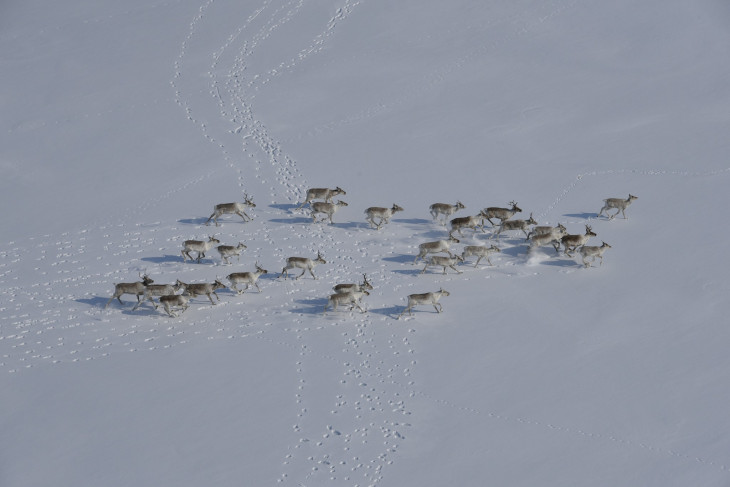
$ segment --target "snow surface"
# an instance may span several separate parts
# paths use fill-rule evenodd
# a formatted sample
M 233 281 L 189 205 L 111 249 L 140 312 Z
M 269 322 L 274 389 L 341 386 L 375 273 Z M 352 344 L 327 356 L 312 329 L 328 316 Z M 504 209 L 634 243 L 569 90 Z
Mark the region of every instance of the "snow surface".
M 725 0 L 576 1 L 268 0 L 65 1 L 11 0 L 0 5 L 0 226 L 4 235 L 0 259 L 0 481 L 3 487 L 104 485 L 487 486 L 730 486 L 730 370 L 726 244 L 729 233 L 721 213 L 729 206 L 730 8 Z M 515 232 L 501 237 L 493 266 L 459 266 L 460 274 L 411 265 L 420 243 L 445 237 L 446 229 L 430 219 L 430 203 L 465 203 L 458 217 L 515 200 L 541 224 L 565 224 L 572 233 L 582 233 L 586 224 L 611 245 L 601 266 L 584 269 L 578 260 L 544 249 L 529 258 L 524 240 Z M 200 296 L 176 319 L 146 303 L 133 313 L 133 295 L 105 306 L 117 282 L 132 282 L 145 271 L 158 283 L 211 281 L 235 271 L 252 270 L 257 261 L 271 272 L 260 279 L 261 293 L 221 290 L 215 306 Z M 181 241 L 213 234 L 225 244 L 246 243 L 241 261 L 225 267 L 214 250 L 199 264 L 182 262 Z M 334 225 L 312 224 L 307 209 L 296 210 L 308 186 L 346 189 Z M 334 283 L 359 281 L 365 272 L 375 288 L 363 301 L 369 312 L 322 311 Z M 219 227 L 203 226 L 215 203 L 242 200 L 245 191 L 257 202 L 252 223 L 225 215 Z M 314 257 L 319 250 L 327 261 L 299 280 L 277 278 L 288 256 Z M 397 321 L 408 294 L 447 289 L 442 315 L 425 305 Z M 406 209 L 378 232 L 367 227 L 363 209 L 396 203 Z M 637 196 L 625 219 L 596 217 L 603 198 Z M 467 231 L 460 244 L 491 244 L 488 233 Z

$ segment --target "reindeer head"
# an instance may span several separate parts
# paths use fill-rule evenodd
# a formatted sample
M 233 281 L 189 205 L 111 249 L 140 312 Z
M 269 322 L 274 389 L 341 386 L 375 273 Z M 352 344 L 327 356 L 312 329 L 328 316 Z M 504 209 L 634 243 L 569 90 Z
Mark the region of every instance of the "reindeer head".
M 318 250 L 317 257 L 314 261 L 322 264 L 326 264 L 327 263 L 323 258 L 321 255 L 321 254 Z
M 249 197 L 247 193 L 244 193 L 244 205 L 245 205 L 255 209 L 256 205 L 253 201 L 251 197 Z
M 450 293 L 442 288 L 440 288 L 439 293 L 444 296 L 449 296 L 450 294 Z
M 209 242 L 217 243 L 221 243 L 219 242 L 221 241 L 212 236 L 209 236 Z
M 457 201 L 455 207 L 456 205 L 457 210 L 460 209 L 465 209 L 466 207 L 459 201 Z
M 454 235 L 449 234 L 449 239 L 448 237 L 447 241 L 455 243 L 460 243 L 460 240 L 454 237 L 452 236 Z
M 267 274 L 268 272 L 267 270 L 263 268 L 256 262 L 255 264 L 256 270 L 262 274 Z
M 404 211 L 404 209 L 396 204 L 394 203 L 391 209 L 393 213 L 400 211 Z
M 217 278 L 216 278 L 213 284 L 213 289 L 215 290 L 219 289 L 223 289 L 227 287 Z
M 518 207 L 516 202 L 514 201 L 512 201 L 509 203 L 512 208 L 511 209 L 511 210 L 517 212 L 522 212 L 522 210 Z
M 366 274 L 363 274 L 363 283 L 360 285 L 361 289 L 366 289 L 371 290 L 374 288 L 373 287 L 369 281 L 368 282 Z
M 142 284 L 147 287 L 150 283 L 151 284 L 155 282 L 146 274 L 142 275 L 140 275 L 140 279 L 142 280 Z
M 586 235 L 591 236 L 597 236 L 597 234 L 593 232 L 591 227 L 588 225 L 586 225 Z
M 332 193 L 337 194 L 341 194 L 346 195 L 346 192 L 338 186 L 338 187 L 334 188 L 336 189 L 332 191 Z
M 493 244 L 492 244 L 490 248 L 490 250 L 497 252 L 501 252 L 501 249 Z
M 528 221 L 527 219 L 527 224 L 537 225 L 537 222 L 533 219 L 533 215 L 531 212 Z

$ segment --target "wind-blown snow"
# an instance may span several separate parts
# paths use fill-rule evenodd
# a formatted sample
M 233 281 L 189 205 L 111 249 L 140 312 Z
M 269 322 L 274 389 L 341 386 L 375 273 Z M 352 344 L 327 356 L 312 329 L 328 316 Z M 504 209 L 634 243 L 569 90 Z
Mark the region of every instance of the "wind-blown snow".
M 727 231 L 720 215 L 729 205 L 730 11 L 724 1 L 463 1 L 303 0 L 122 2 L 75 0 L 61 3 L 5 2 L 0 9 L 0 203 L 4 245 L 0 254 L 0 485 L 12 487 L 44 485 L 291 485 L 726 486 L 730 481 L 730 429 L 725 416 L 730 398 Z M 520 232 L 503 233 L 493 265 L 458 265 L 463 274 L 413 264 L 420 243 L 445 238 L 448 229 L 431 220 L 430 203 L 465 203 L 458 217 L 517 200 L 524 217 L 582 234 L 587 224 L 611 247 L 593 268 L 545 247 L 530 256 Z M 158 283 L 209 282 L 233 272 L 254 270 L 256 261 L 270 271 L 258 280 L 262 292 L 221 290 L 215 305 L 200 296 L 176 319 L 127 295 L 105 306 L 118 282 L 132 282 L 146 272 Z M 296 209 L 309 186 L 345 189 L 333 224 L 312 224 L 308 208 Z M 365 273 L 375 288 L 362 301 L 369 312 L 323 311 L 334 283 L 359 281 Z M 239 262 L 225 266 L 213 248 L 199 264 L 182 261 L 182 241 L 213 235 L 227 245 L 247 244 Z M 243 200 L 244 191 L 254 198 L 253 221 L 223 215 L 219 227 L 203 225 L 217 203 Z M 408 294 L 447 289 L 442 315 L 427 305 L 398 320 Z M 327 262 L 298 280 L 278 278 L 288 256 L 315 257 L 319 250 Z M 396 204 L 405 208 L 378 232 L 368 227 L 363 210 Z M 596 217 L 604 198 L 638 196 L 623 218 Z M 457 253 L 467 244 L 492 244 L 488 233 L 465 231 Z

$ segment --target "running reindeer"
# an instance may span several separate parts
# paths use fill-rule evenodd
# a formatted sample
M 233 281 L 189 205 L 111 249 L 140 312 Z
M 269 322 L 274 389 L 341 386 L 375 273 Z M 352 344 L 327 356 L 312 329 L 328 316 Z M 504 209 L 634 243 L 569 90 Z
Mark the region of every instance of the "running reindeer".
M 284 267 L 280 276 L 288 278 L 288 269 L 293 269 L 295 268 L 302 269 L 302 273 L 298 276 L 295 277 L 295 280 L 300 278 L 308 271 L 314 279 L 317 279 L 313 272 L 314 267 L 319 264 L 324 264 L 328 263 L 321 256 L 319 251 L 316 259 L 313 259 L 301 257 L 291 257 L 287 258 L 285 267 Z
M 305 201 L 298 206 L 297 209 L 301 208 L 308 203 L 314 200 L 319 199 L 323 200 L 326 202 L 330 202 L 333 197 L 341 194 L 346 196 L 346 192 L 339 187 L 334 188 L 336 189 L 322 188 L 311 188 L 307 190 L 306 198 Z
M 246 194 L 244 194 L 244 202 L 240 203 L 238 202 L 217 204 L 214 208 L 214 211 L 204 224 L 209 225 L 209 221 L 213 219 L 216 226 L 219 226 L 217 218 L 225 214 L 237 214 L 242 218 L 244 222 L 250 221 L 253 219 L 245 212 L 245 208 L 255 208 L 256 206 L 250 197 Z
M 207 251 L 215 245 L 220 243 L 219 240 L 209 235 L 209 241 L 191 240 L 186 240 L 183 244 L 183 249 L 181 252 L 185 263 L 188 257 L 191 260 L 196 260 L 199 264 Z M 197 259 L 193 259 L 189 252 L 194 251 L 198 253 Z
M 455 255 L 450 250 L 450 243 L 459 243 L 459 240 L 450 235 L 449 239 L 423 243 L 419 245 L 419 253 L 414 260 L 413 265 L 420 259 L 424 258 L 427 254 L 446 252 L 450 256 Z
M 564 254 L 571 257 L 574 255 L 570 252 L 574 252 L 578 247 L 584 246 L 591 236 L 597 236 L 597 234 L 593 232 L 590 226 L 586 224 L 586 230 L 585 234 L 581 235 L 573 235 L 571 234 L 565 235 L 561 238 L 561 242 L 564 248 Z
M 227 287 L 217 278 L 213 283 L 196 283 L 190 284 L 182 282 L 178 279 L 176 283 L 178 286 L 184 289 L 182 294 L 186 296 L 195 297 L 204 295 L 208 297 L 212 305 L 217 304 L 212 300 L 211 294 L 216 296 L 217 300 L 220 301 L 219 297 L 215 291 L 219 289 L 223 289 Z
M 346 202 L 339 200 L 335 203 L 329 202 L 312 202 L 310 206 L 311 206 L 311 212 L 312 222 L 316 224 L 316 215 L 320 213 L 326 215 L 325 219 L 320 220 L 320 222 L 328 218 L 330 224 L 333 224 L 333 216 L 336 211 L 341 207 L 348 206 Z
M 466 208 L 460 201 L 457 201 L 455 205 L 444 203 L 435 203 L 430 205 L 429 209 L 432 216 L 434 220 L 444 225 L 451 215 L 457 211 Z M 443 221 L 439 219 L 439 215 L 443 215 L 445 217 Z
M 599 265 L 602 265 L 602 261 L 603 253 L 612 246 L 604 242 L 603 241 L 601 246 L 584 246 L 580 247 L 579 252 L 581 254 L 584 267 L 590 267 L 597 257 L 601 260 Z M 590 262 L 586 261 L 588 257 L 592 258 Z
M 115 297 L 122 305 L 124 304 L 121 299 L 121 295 L 128 294 L 136 295 L 138 303 L 140 302 L 140 296 L 144 295 L 146 287 L 154 282 L 147 274 L 139 275 L 141 281 L 130 283 L 115 283 L 115 290 L 112 297 L 106 303 L 105 307 L 106 309 L 111 302 Z
M 494 245 L 492 245 L 489 247 L 480 245 L 476 246 L 468 246 L 464 247 L 462 254 L 462 261 L 465 261 L 468 257 L 472 256 L 476 256 L 478 257 L 473 267 L 477 267 L 481 259 L 486 258 L 490 266 L 493 265 L 491 261 L 489 256 L 493 253 L 498 253 L 502 250 Z
M 604 200 L 604 205 L 601 209 L 597 216 L 601 216 L 605 210 L 606 214 L 609 220 L 614 219 L 620 212 L 623 216 L 625 220 L 626 218 L 625 211 L 637 197 L 630 194 L 627 199 L 615 198 L 609 198 Z M 616 213 L 612 215 L 609 215 L 607 209 L 617 209 Z
M 465 217 L 459 217 L 455 218 L 450 221 L 451 229 L 448 234 L 453 237 L 453 232 L 457 231 L 460 236 L 463 236 L 462 231 L 463 228 L 471 228 L 476 233 L 477 228 L 481 228 L 482 232 L 484 232 L 484 220 L 487 216 L 482 210 L 478 215 Z
M 169 316 L 174 318 L 179 315 L 173 311 L 173 307 L 180 309 L 180 313 L 184 312 L 189 306 L 189 296 L 183 295 L 173 294 L 175 295 L 165 295 L 160 297 L 160 304 L 162 304 L 166 312 Z
M 398 315 L 397 320 L 407 311 L 411 317 L 412 315 L 411 310 L 414 306 L 432 304 L 438 314 L 443 311 L 442 305 L 438 301 L 444 296 L 450 296 L 449 292 L 442 289 L 438 291 L 419 294 L 412 294 L 407 297 L 408 304 L 404 310 Z
M 522 230 L 526 237 L 529 235 L 528 230 L 529 225 L 536 225 L 537 223 L 533 218 L 532 213 L 531 213 L 528 220 L 523 220 L 520 219 L 516 220 L 509 220 L 501 221 L 497 228 L 493 233 L 492 237 L 496 236 L 499 240 L 500 235 L 503 231 Z
M 153 298 L 155 296 L 160 298 L 164 296 L 174 295 L 181 287 L 177 282 L 174 284 L 150 284 L 146 286 L 144 293 L 144 298 L 136 304 L 132 311 L 136 310 L 138 308 L 146 301 L 150 301 L 156 310 L 158 307 Z
M 511 206 L 511 208 L 489 207 L 483 210 L 485 214 L 485 218 L 494 226 L 496 224 L 492 221 L 492 217 L 498 219 L 502 222 L 511 218 L 517 213 L 522 211 L 514 200 L 509 203 Z
M 434 266 L 438 267 L 440 265 L 443 269 L 443 274 L 446 275 L 446 268 L 448 267 L 454 270 L 458 274 L 463 273 L 454 267 L 459 263 L 463 263 L 464 259 L 460 255 L 448 256 L 441 256 L 435 255 L 427 258 L 426 261 L 426 265 L 420 274 L 424 274 L 429 267 Z
M 363 283 L 346 283 L 336 284 L 333 288 L 336 293 L 359 292 L 373 290 L 373 286 L 371 284 L 367 279 L 367 275 L 363 274 Z
M 255 286 L 260 294 L 261 291 L 257 283 L 258 278 L 262 275 L 268 273 L 268 271 L 260 266 L 259 267 L 258 261 L 255 265 L 256 271 L 252 272 L 244 272 L 232 273 L 227 276 L 227 278 L 231 284 L 231 289 L 235 290 L 239 294 L 244 293 L 251 285 Z M 245 288 L 241 290 L 238 289 L 238 284 L 245 284 Z
M 217 246 L 217 249 L 220 254 L 222 259 L 225 264 L 230 264 L 229 259 L 235 256 L 240 263 L 240 254 L 242 250 L 247 248 L 247 246 L 241 242 L 236 246 L 224 245 Z
M 325 305 L 323 314 L 326 314 L 328 307 L 332 306 L 333 311 L 336 311 L 338 305 L 344 305 L 349 304 L 350 306 L 349 310 L 353 310 L 356 306 L 361 312 L 365 313 L 366 311 L 360 304 L 362 297 L 370 294 L 366 289 L 361 291 L 357 291 L 343 292 L 332 294 L 328 297 L 328 301 Z
M 394 213 L 405 210 L 396 204 L 393 204 L 392 208 L 378 207 L 370 207 L 365 210 L 367 217 L 366 219 L 372 227 L 380 231 L 381 225 L 389 223 Z M 375 218 L 379 219 L 378 223 L 375 222 Z

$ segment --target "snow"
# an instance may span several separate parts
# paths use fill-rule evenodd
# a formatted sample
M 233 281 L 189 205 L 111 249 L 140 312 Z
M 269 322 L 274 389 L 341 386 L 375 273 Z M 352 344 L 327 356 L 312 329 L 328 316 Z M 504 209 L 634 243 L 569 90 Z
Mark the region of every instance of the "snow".
M 0 8 L 0 108 L 0 222 L 6 246 L 0 251 L 0 478 L 2 486 L 155 485 L 293 485 L 726 486 L 730 481 L 729 370 L 727 226 L 716 216 L 729 205 L 730 66 L 726 53 L 730 12 L 723 1 L 531 1 L 493 2 L 227 0 L 107 1 L 74 0 L 57 5 L 34 1 L 6 2 Z M 458 217 L 514 200 L 541 224 L 564 223 L 572 234 L 593 227 L 592 245 L 611 244 L 602 264 L 590 268 L 545 246 L 530 257 L 518 231 L 501 236 L 493 265 L 459 265 L 462 274 L 412 264 L 421 243 L 448 235 L 427 211 L 431 202 L 465 203 Z M 270 271 L 259 279 L 262 293 L 221 290 L 215 305 L 200 296 L 176 319 L 146 303 L 134 312 L 130 294 L 104 308 L 118 282 L 132 282 L 146 272 L 158 283 L 211 282 L 232 272 L 253 271 L 256 261 Z M 225 266 L 214 249 L 199 264 L 182 261 L 181 242 L 214 235 L 226 245 L 247 244 L 240 261 Z M 307 208 L 296 210 L 308 187 L 346 189 L 332 225 L 312 222 Z M 322 313 L 334 283 L 359 281 L 365 273 L 375 288 L 362 300 L 368 312 L 339 310 Z M 217 203 L 243 200 L 244 191 L 257 203 L 251 223 L 226 214 L 218 227 L 203 225 Z M 278 278 L 288 256 L 315 257 L 319 250 L 327 262 L 298 280 Z M 442 314 L 425 305 L 398 320 L 408 294 L 447 289 Z M 395 204 L 405 208 L 378 232 L 368 227 L 363 209 Z M 604 198 L 638 196 L 626 212 L 629 219 L 596 217 Z M 460 244 L 492 244 L 488 233 L 465 231 Z

